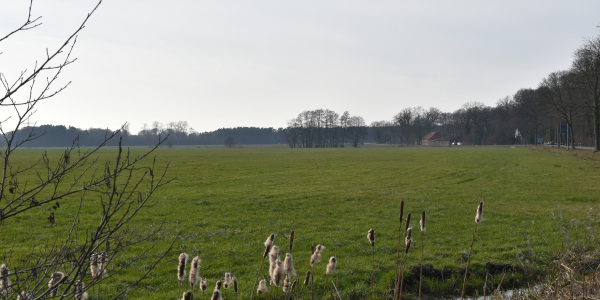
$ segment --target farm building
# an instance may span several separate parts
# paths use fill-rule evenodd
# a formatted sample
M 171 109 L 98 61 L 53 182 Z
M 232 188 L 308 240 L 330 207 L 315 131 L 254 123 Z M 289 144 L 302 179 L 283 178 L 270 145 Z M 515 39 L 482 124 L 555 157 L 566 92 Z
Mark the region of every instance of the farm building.
M 450 146 L 451 142 L 449 138 L 446 138 L 442 136 L 439 132 L 430 132 L 423 137 L 421 145 L 424 146 Z

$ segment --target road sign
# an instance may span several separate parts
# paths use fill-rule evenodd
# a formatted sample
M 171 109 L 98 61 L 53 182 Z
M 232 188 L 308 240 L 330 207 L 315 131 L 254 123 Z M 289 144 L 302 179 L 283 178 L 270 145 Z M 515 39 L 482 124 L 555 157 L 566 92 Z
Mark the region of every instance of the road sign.
M 561 134 L 568 133 L 568 126 L 567 122 L 560 122 L 559 124 L 560 132 Z

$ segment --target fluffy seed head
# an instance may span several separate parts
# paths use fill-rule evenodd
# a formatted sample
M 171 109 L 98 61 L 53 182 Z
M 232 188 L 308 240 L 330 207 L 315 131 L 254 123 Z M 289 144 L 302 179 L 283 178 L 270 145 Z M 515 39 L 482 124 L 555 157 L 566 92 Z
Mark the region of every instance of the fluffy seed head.
M 331 256 L 333 257 L 330 257 L 329 262 L 326 269 L 326 274 L 329 275 L 333 274 L 334 271 L 336 267 L 337 261 L 336 257 L 335 256 Z
M 0 266 L 0 295 L 5 297 L 8 293 L 8 288 L 10 285 L 10 281 L 8 277 L 9 273 L 9 271 L 5 263 Z
M 326 247 L 320 244 L 318 244 L 315 248 L 315 252 L 322 252 L 325 248 Z
M 269 253 L 269 259 L 274 261 L 279 258 L 279 247 L 277 245 L 273 245 Z
M 224 299 L 222 297 L 221 291 L 217 289 L 215 289 L 211 298 L 211 300 L 220 300 Z
M 375 243 L 375 237 L 373 228 L 372 228 L 368 231 L 367 235 L 367 239 L 368 237 L 369 242 L 373 247 Z
M 284 261 L 284 267 L 286 274 L 293 277 L 294 276 L 296 276 L 296 272 L 293 265 L 293 261 L 292 256 L 290 253 L 286 253 L 286 257 Z
M 92 278 L 96 278 L 99 274 L 98 259 L 98 254 L 95 253 L 91 255 L 90 260 L 90 269 Z
M 0 267 L 0 277 L 1 279 L 5 279 L 8 276 L 9 272 L 8 268 L 7 268 L 6 264 L 2 264 Z
M 178 269 L 178 280 L 181 281 L 185 280 L 186 273 L 185 268 L 187 263 L 188 255 L 185 253 L 181 253 L 179 257 L 179 261 L 177 271 Z
M 64 273 L 60 272 L 56 272 L 52 274 L 51 278 L 48 283 L 49 290 L 50 289 L 54 289 L 51 291 L 51 295 L 54 297 L 56 296 L 59 283 L 62 279 L 64 277 Z
M 285 274 L 285 270 L 283 262 L 282 262 L 279 260 L 277 260 L 276 267 L 273 272 L 271 280 L 271 284 L 277 286 L 279 286 Z
M 425 224 L 425 211 L 422 211 L 422 214 L 420 222 L 421 231 L 423 231 L 423 233 L 426 229 Z
M 226 272 L 224 275 L 224 280 L 223 284 L 225 289 L 228 289 L 229 285 L 230 287 L 231 281 L 231 276 L 229 272 Z
M 200 281 L 200 288 L 203 292 L 204 291 L 207 289 L 207 286 L 205 278 L 201 278 Z
M 99 257 L 99 266 L 102 273 L 102 270 L 105 270 L 106 265 L 107 261 L 107 254 L 106 252 L 102 252 Z
M 193 295 L 192 291 L 186 291 L 188 292 L 184 292 L 183 295 L 182 300 L 191 300 L 193 299 Z
M 189 282 L 192 288 L 198 283 L 199 279 L 199 266 L 200 260 L 198 256 L 197 256 L 192 259 L 189 277 Z
M 267 288 L 266 281 L 265 279 L 262 279 L 259 283 L 257 290 L 257 292 L 259 295 L 267 292 Z
M 222 281 L 217 281 L 216 283 L 215 290 L 221 290 L 222 285 L 223 285 Z
M 64 277 L 64 273 L 60 272 L 54 272 L 52 276 L 49 282 L 48 281 L 48 286 L 51 287 L 55 285 Z
M 265 250 L 263 255 L 263 259 L 266 258 L 270 251 L 274 238 L 274 234 L 271 234 L 267 239 L 264 244 L 265 246 Z
M 273 245 L 270 252 L 269 253 L 269 260 L 270 264 L 269 269 L 269 273 L 271 277 L 273 276 L 273 272 L 275 269 L 277 265 L 277 260 L 279 260 L 279 247 L 275 245 Z
M 22 291 L 17 297 L 17 300 L 31 300 L 31 297 L 28 295 L 26 291 Z
M 289 277 L 286 273 L 285 278 L 283 284 L 283 288 L 282 286 L 283 292 L 287 294 L 289 291 L 291 282 L 290 284 L 290 280 Z
M 478 223 L 484 220 L 483 217 L 483 202 L 482 200 L 478 206 L 477 211 L 477 212 L 475 220 L 476 223 Z
M 321 259 L 321 254 L 325 247 L 320 244 L 318 244 L 315 248 L 315 249 L 311 257 L 311 261 L 310 262 L 311 266 L 314 265 L 315 262 L 319 262 Z
M 86 291 L 85 293 L 85 286 L 83 282 L 84 281 L 79 280 L 76 284 L 75 295 L 75 299 L 78 300 L 84 300 L 88 298 L 88 295 Z

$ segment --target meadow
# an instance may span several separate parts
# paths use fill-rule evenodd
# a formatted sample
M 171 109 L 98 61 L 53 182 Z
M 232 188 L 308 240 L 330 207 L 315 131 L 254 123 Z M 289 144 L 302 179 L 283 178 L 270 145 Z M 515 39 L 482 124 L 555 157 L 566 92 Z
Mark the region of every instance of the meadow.
M 330 256 L 337 257 L 336 271 L 327 279 L 335 282 L 343 299 L 369 297 L 372 267 L 371 246 L 365 234 L 372 227 L 375 233 L 374 283 L 376 299 L 390 298 L 394 283 L 396 252 L 398 248 L 399 207 L 404 200 L 404 217 L 412 212 L 413 243 L 407 257 L 408 266 L 419 266 L 423 241 L 423 263 L 430 265 L 423 289 L 425 294 L 438 298 L 460 294 L 466 260 L 473 232 L 477 204 L 484 202 L 484 221 L 479 224 L 473 247 L 468 293 L 481 292 L 484 282 L 491 290 L 501 283 L 507 288 L 522 286 L 541 278 L 554 257 L 566 247 L 576 244 L 592 252 L 597 243 L 596 230 L 599 218 L 598 195 L 600 176 L 600 161 L 537 148 L 488 147 L 416 148 L 369 147 L 329 149 L 244 148 L 220 149 L 178 148 L 159 148 L 155 153 L 157 166 L 169 164 L 168 175 L 176 180 L 159 190 L 145 210 L 135 218 L 132 227 L 155 227 L 164 222 L 164 230 L 151 241 L 130 248 L 132 255 L 153 246 L 147 257 L 148 261 L 175 239 L 174 248 L 145 281 L 128 293 L 130 299 L 173 299 L 181 296 L 176 272 L 179 253 L 200 257 L 200 276 L 207 278 L 208 290 L 204 296 L 196 289 L 195 298 L 207 300 L 217 280 L 222 280 L 224 272 L 230 272 L 237 277 L 239 288 L 238 296 L 230 289 L 224 291 L 224 298 L 249 299 L 262 258 L 266 238 L 273 232 L 283 258 L 288 248 L 290 231 L 296 232 L 292 254 L 301 282 L 310 266 L 311 245 L 323 244 L 323 260 L 315 264 L 314 280 L 319 295 L 325 293 L 325 267 Z M 11 254 L 15 264 L 35 252 L 40 240 L 64 235 L 77 203 L 64 203 L 56 212 L 56 226 L 45 223 L 45 211 L 36 211 L 1 224 L 0 253 L 4 260 Z M 102 297 L 108 297 L 149 267 L 146 261 L 131 262 L 124 256 L 112 260 L 114 266 L 132 263 L 126 272 L 107 279 L 102 287 Z M 85 199 L 80 232 L 85 233 L 97 222 L 97 203 L 92 199 Z M 418 290 L 418 274 L 407 274 L 405 296 L 414 297 Z M 38 158 L 42 150 L 23 149 L 17 158 L 28 161 Z M 422 210 L 428 213 L 424 240 L 418 227 Z M 99 153 L 100 161 L 109 159 L 116 150 L 108 148 Z M 268 279 L 268 260 L 258 276 Z M 48 150 L 51 156 L 60 154 L 61 150 Z M 131 148 L 133 154 L 144 149 Z

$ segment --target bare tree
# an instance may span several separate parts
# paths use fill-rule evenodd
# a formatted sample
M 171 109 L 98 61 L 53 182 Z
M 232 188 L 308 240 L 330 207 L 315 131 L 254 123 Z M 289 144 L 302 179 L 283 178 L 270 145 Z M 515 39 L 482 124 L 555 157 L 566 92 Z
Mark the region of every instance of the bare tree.
M 583 86 L 584 86 L 587 92 L 584 102 L 586 106 L 591 113 L 593 120 L 594 144 L 594 151 L 600 151 L 600 36 L 595 36 L 597 37 L 587 39 L 583 45 L 574 52 L 574 59 L 572 67 L 572 71 L 576 76 L 577 81 Z
M 575 148 L 574 121 L 583 107 L 582 106 L 578 96 L 578 88 L 573 77 L 573 74 L 566 71 L 560 71 L 552 73 L 542 80 L 539 90 L 541 95 L 548 101 L 553 110 L 561 116 L 568 124 L 570 131 L 570 142 L 573 148 Z
M 352 142 L 353 147 L 358 147 L 358 144 L 363 142 L 364 139 L 367 134 L 366 125 L 363 117 L 359 116 L 351 116 L 348 121 L 348 127 L 349 125 L 348 131 L 349 137 Z
M 70 84 L 56 86 L 63 69 L 75 61 L 71 54 L 76 43 L 77 36 L 100 5 L 101 0 L 91 9 L 78 28 L 74 29 L 54 51 L 47 50 L 45 58 L 13 77 L 0 71 L 0 81 L 4 90 L 0 97 L 3 120 L 0 124 L 0 131 L 4 149 L 0 153 L 3 171 L 0 178 L 0 248 L 5 254 L 2 263 L 9 274 L 2 274 L 3 280 L 7 278 L 8 286 L 3 285 L 0 292 L 2 299 L 13 299 L 22 294 L 27 294 L 27 299 L 68 298 L 78 298 L 81 294 L 120 272 L 131 263 L 150 254 L 154 257 L 145 273 L 141 274 L 114 298 L 119 298 L 132 286 L 144 279 L 171 248 L 154 253 L 151 246 L 125 264 L 117 264 L 128 247 L 146 241 L 157 234 L 163 226 L 150 230 L 137 231 L 127 226 L 140 210 L 144 208 L 156 190 L 168 182 L 165 176 L 168 165 L 160 170 L 149 157 L 166 139 L 159 137 L 154 148 L 136 156 L 123 148 L 120 141 L 112 162 L 98 159 L 98 151 L 113 139 L 120 139 L 126 126 L 114 132 L 107 131 L 103 141 L 94 148 L 80 148 L 77 139 L 59 155 L 42 153 L 37 161 L 28 165 L 13 154 L 26 143 L 40 137 L 43 133 L 36 132 L 34 126 L 27 126 L 28 134 L 22 139 L 17 134 L 27 123 L 40 102 L 56 96 Z M 29 253 L 13 253 L 15 245 L 9 241 L 15 229 L 12 224 L 22 217 L 37 215 L 41 212 L 46 214 L 48 223 L 30 224 L 39 232 L 43 232 L 48 224 L 65 224 L 68 230 L 55 239 L 31 241 L 35 244 Z M 22 25 L 0 37 L 0 44 L 16 34 L 41 26 L 40 17 L 32 17 L 33 0 L 31 0 L 26 20 Z M 100 212 L 96 220 L 82 220 L 80 214 L 90 210 Z M 72 217 L 60 218 L 58 212 L 66 207 L 76 207 L 75 211 L 68 212 Z

